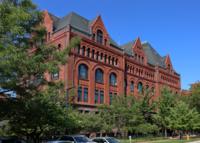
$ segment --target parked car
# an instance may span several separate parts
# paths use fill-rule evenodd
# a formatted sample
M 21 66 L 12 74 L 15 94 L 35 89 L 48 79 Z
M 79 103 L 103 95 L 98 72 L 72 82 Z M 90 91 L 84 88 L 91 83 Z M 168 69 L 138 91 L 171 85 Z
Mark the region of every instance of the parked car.
M 91 140 L 97 143 L 120 143 L 118 140 L 112 137 L 97 137 L 95 138 L 94 138 Z
M 60 141 L 54 140 L 56 141 L 49 141 L 46 143 L 72 143 L 74 142 L 68 141 Z
M 65 135 L 67 136 L 63 136 L 58 140 L 61 141 L 69 141 L 75 143 L 96 143 L 94 142 L 90 139 L 87 137 L 83 135 Z
M 27 143 L 23 140 L 21 140 L 16 137 L 0 137 L 0 143 Z

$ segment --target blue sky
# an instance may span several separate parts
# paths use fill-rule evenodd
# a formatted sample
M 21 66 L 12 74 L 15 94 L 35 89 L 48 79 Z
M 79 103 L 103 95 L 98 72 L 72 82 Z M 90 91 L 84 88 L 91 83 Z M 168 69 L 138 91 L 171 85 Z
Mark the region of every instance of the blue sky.
M 171 58 L 173 66 L 176 71 L 181 74 L 181 81 L 183 89 L 188 89 L 190 84 L 199 80 L 200 80 L 200 48 L 199 44 L 200 40 L 200 0 L 33 0 L 33 2 L 37 4 L 40 10 L 46 9 L 50 12 L 60 17 L 64 16 L 70 12 L 73 11 L 88 19 L 93 19 L 100 14 L 109 33 L 112 38 L 119 44 L 123 44 L 132 40 L 139 36 L 141 39 L 141 41 L 148 41 L 159 53 L 162 56 L 169 54 Z

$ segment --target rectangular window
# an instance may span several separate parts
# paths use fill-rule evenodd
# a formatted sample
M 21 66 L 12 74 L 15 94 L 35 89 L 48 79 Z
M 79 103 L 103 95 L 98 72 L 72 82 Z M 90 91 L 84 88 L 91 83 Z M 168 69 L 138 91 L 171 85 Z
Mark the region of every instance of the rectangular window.
M 88 88 L 86 86 L 84 89 L 84 102 L 88 102 Z
M 103 104 L 104 102 L 104 91 L 101 90 L 100 93 L 100 104 Z
M 112 102 L 112 92 L 110 92 L 109 95 L 109 103 L 111 106 Z
M 82 87 L 80 85 L 78 88 L 78 102 L 82 101 Z
M 99 103 L 98 102 L 99 96 L 99 92 L 96 88 L 95 91 L 95 104 Z
M 56 80 L 59 79 L 59 72 L 58 71 L 51 74 L 51 78 L 52 80 Z

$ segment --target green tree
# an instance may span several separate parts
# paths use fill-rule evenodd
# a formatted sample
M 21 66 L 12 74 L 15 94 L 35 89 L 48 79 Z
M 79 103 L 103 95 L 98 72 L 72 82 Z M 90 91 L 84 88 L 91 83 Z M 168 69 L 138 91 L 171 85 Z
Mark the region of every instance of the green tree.
M 69 114 L 64 105 L 64 95 L 65 93 L 63 84 L 46 80 L 44 75 L 47 73 L 51 73 L 58 72 L 60 66 L 66 64 L 68 56 L 72 48 L 76 47 L 80 43 L 80 38 L 72 38 L 68 47 L 61 51 L 55 46 L 47 44 L 45 42 L 46 28 L 42 25 L 43 21 L 43 13 L 37 10 L 37 7 L 29 0 L 2 0 L 0 3 L 0 77 L 0 87 L 9 90 L 15 91 L 18 98 L 13 100 L 11 99 L 3 100 L 0 107 L 0 120 L 9 120 L 9 124 L 12 132 L 18 136 L 25 136 L 36 142 L 44 135 L 54 131 L 72 128 L 71 125 L 74 125 Z M 4 92 L 0 93 L 4 95 Z
M 190 131 L 195 130 L 200 128 L 200 124 L 199 120 L 200 116 L 198 112 L 197 112 L 195 108 L 190 109 L 189 105 L 182 101 L 178 101 L 176 105 L 175 106 L 170 108 L 168 119 L 169 125 L 168 123 L 168 127 L 172 130 L 177 130 L 181 132 L 182 131 Z
M 166 138 L 167 136 L 167 130 L 169 125 L 169 121 L 168 119 L 171 107 L 174 107 L 177 101 L 177 95 L 176 95 L 171 92 L 166 88 L 164 88 L 161 92 L 161 94 L 157 103 L 157 113 L 154 117 L 156 121 L 156 123 L 160 128 L 161 126 L 162 132 L 163 130 Z
M 188 102 L 190 105 L 190 107 L 195 108 L 196 108 L 199 113 L 200 113 L 200 101 L 199 103 L 200 99 L 200 83 L 196 83 L 195 85 L 190 88 L 191 92 L 191 96 L 188 96 Z
M 123 136 L 126 136 L 128 132 L 133 133 L 146 134 L 155 132 L 158 128 L 157 127 L 153 122 L 152 118 L 155 111 L 155 105 L 153 101 L 152 100 L 152 96 L 147 93 L 140 95 L 140 97 L 136 98 L 132 96 L 116 96 L 113 100 L 112 104 L 109 106 L 104 106 L 100 108 L 101 113 L 100 111 L 101 116 L 103 119 L 102 125 L 104 130 L 109 132 L 115 129 Z

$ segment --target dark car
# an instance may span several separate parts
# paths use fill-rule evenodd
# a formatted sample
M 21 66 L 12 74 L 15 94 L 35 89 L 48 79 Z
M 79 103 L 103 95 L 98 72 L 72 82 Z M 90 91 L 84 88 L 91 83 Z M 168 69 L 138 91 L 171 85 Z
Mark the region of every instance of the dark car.
M 66 141 L 70 141 L 74 143 L 95 143 L 87 137 L 83 135 L 65 135 L 67 136 L 63 136 L 58 140 Z
M 27 143 L 23 140 L 21 140 L 15 137 L 0 137 L 0 143 Z
M 95 138 L 94 138 L 91 140 L 97 143 L 120 143 L 118 140 L 112 137 L 97 137 Z
M 54 141 L 49 141 L 46 143 L 73 143 L 69 141 L 60 141 L 62 140 L 58 141 L 56 140 Z

